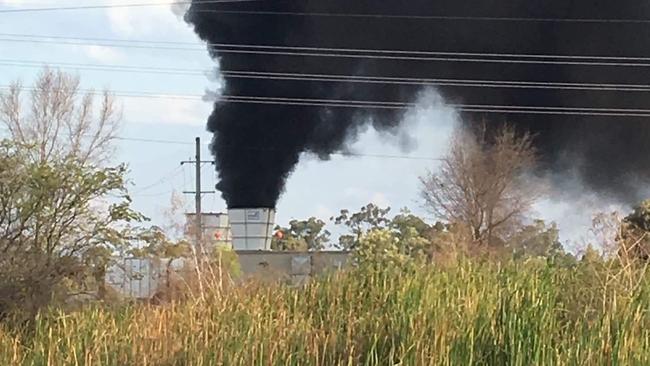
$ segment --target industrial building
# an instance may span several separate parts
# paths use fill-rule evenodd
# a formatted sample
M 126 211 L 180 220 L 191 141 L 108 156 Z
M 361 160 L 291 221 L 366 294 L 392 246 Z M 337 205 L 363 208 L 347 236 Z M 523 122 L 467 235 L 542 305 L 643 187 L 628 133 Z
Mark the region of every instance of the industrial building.
M 283 281 L 292 285 L 302 285 L 317 275 L 340 269 L 346 265 L 350 253 L 338 251 L 308 252 L 277 252 L 271 251 L 275 217 L 275 210 L 260 208 L 258 209 L 232 209 L 227 213 L 203 213 L 201 217 L 202 237 L 209 247 L 224 246 L 233 248 L 239 260 L 242 278 L 256 278 L 267 281 Z M 143 300 L 150 299 L 167 282 L 171 272 L 178 273 L 192 264 L 191 260 L 181 258 L 175 259 L 153 258 L 121 258 L 107 272 L 106 283 L 123 296 Z M 186 214 L 186 234 L 192 237 L 194 223 L 197 222 L 195 214 Z

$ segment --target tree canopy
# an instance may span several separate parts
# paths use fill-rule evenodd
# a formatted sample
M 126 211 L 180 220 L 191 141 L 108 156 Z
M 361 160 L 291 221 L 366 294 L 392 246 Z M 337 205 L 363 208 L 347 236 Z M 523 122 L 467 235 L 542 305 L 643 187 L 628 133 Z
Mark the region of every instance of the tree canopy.
M 0 313 L 6 312 L 11 305 L 38 308 L 49 301 L 55 289 L 64 278 L 82 281 L 87 273 L 97 266 L 104 267 L 111 256 L 124 251 L 142 232 L 131 224 L 143 222 L 144 217 L 130 208 L 131 200 L 127 193 L 125 176 L 126 167 L 122 165 L 105 168 L 96 168 L 82 164 L 72 155 L 56 160 L 36 161 L 31 158 L 34 148 L 4 139 L 0 144 L 0 254 L 0 265 L 3 269 L 0 273 Z

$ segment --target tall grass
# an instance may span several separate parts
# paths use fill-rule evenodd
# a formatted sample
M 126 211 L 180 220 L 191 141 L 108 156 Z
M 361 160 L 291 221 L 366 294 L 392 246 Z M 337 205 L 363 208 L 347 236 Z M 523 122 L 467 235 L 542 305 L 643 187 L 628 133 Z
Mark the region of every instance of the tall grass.
M 312 283 L 301 289 L 252 283 L 209 296 L 205 299 L 161 306 L 135 306 L 112 310 L 93 308 L 69 314 L 53 312 L 43 314 L 28 333 L 0 329 L 0 365 L 356 365 L 650 365 L 650 292 L 645 281 L 632 288 L 612 285 L 620 278 L 613 276 L 607 287 L 599 286 L 586 268 L 561 269 L 543 264 L 506 265 L 465 263 L 452 268 L 390 268 L 380 271 L 350 270 Z

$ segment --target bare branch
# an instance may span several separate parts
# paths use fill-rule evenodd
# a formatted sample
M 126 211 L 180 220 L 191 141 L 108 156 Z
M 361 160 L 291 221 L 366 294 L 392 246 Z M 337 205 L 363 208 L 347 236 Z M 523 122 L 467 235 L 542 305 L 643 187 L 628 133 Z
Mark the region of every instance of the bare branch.
M 113 154 L 112 144 L 121 120 L 121 113 L 112 94 L 106 91 L 98 98 L 91 91 L 83 95 L 79 94 L 80 81 L 78 77 L 58 71 L 45 68 L 41 73 L 31 89 L 28 112 L 23 113 L 22 84 L 14 82 L 6 93 L 0 93 L 0 123 L 8 129 L 12 139 L 21 144 L 33 146 L 31 161 L 46 162 L 68 156 L 74 156 L 81 164 L 106 164 Z M 96 99 L 100 99 L 97 107 Z
M 534 169 L 537 159 L 531 135 L 527 134 L 518 135 L 512 128 L 505 126 L 493 136 L 488 136 L 484 127 L 472 133 L 467 130 L 456 130 L 452 138 L 449 149 L 436 173 L 429 172 L 426 176 L 420 178 L 421 186 L 421 195 L 427 208 L 439 218 L 450 222 L 464 224 L 471 230 L 474 241 L 480 244 L 492 244 L 496 237 L 502 240 L 516 231 L 524 217 L 541 194 L 540 186 L 526 177 L 526 173 Z

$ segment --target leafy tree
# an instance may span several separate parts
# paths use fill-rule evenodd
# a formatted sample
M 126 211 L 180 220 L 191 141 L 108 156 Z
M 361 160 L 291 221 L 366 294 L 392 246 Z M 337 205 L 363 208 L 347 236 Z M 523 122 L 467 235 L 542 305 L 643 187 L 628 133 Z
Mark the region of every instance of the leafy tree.
M 386 229 L 373 229 L 361 235 L 360 240 L 353 250 L 353 256 L 355 263 L 365 269 L 380 271 L 390 266 L 401 266 L 411 261 L 410 257 L 400 250 L 399 241 L 394 232 Z
M 390 207 L 383 209 L 371 203 L 361 208 L 359 212 L 353 213 L 346 209 L 340 211 L 340 216 L 330 219 L 338 225 L 342 225 L 347 226 L 350 230 L 351 234 L 341 236 L 339 240 L 339 248 L 347 250 L 353 249 L 360 241 L 363 234 L 371 230 L 384 229 L 388 228 L 391 220 L 385 216 L 391 211 Z
M 406 208 L 402 209 L 399 214 L 392 218 L 387 217 L 390 208 L 383 209 L 373 204 L 368 204 L 355 213 L 351 213 L 347 210 L 342 210 L 341 215 L 333 220 L 338 224 L 347 226 L 352 234 L 342 235 L 340 239 L 340 247 L 351 250 L 359 255 L 359 251 L 368 254 L 375 251 L 387 251 L 393 254 L 397 253 L 402 258 L 409 258 L 409 260 L 426 261 L 432 261 L 437 254 L 449 246 L 448 242 L 453 241 L 452 226 L 443 224 L 439 222 L 432 226 L 428 224 L 421 218 L 413 214 Z M 387 235 L 390 234 L 390 240 L 384 240 L 376 241 L 378 235 Z M 375 242 L 379 243 L 377 248 L 369 248 Z M 363 240 L 372 234 L 373 240 Z M 363 243 L 363 248 L 359 246 Z
M 553 258 L 564 254 L 564 250 L 559 238 L 559 230 L 554 222 L 549 226 L 542 220 L 535 220 L 532 224 L 524 226 L 519 232 L 514 235 L 506 246 L 515 259 L 540 258 Z
M 4 221 L 0 225 L 16 225 L 16 220 L 26 220 L 18 225 L 34 231 L 22 235 L 37 235 L 32 242 L 37 246 L 46 241 L 45 259 L 51 257 L 55 251 L 54 246 L 73 248 L 72 253 L 65 254 L 61 271 L 75 274 L 75 278 L 87 285 L 85 279 L 92 277 L 101 297 L 105 291 L 103 277 L 114 253 L 113 248 L 103 247 L 97 244 L 109 241 L 126 243 L 126 234 L 134 238 L 142 231 L 123 224 L 119 227 L 116 222 L 143 221 L 143 217 L 129 209 L 130 200 L 126 194 L 124 178 L 126 167 L 120 166 L 101 169 L 95 167 L 107 167 L 113 152 L 112 142 L 115 138 L 121 119 L 121 112 L 109 90 L 97 95 L 94 91 L 81 92 L 79 78 L 70 74 L 46 68 L 40 73 L 32 86 L 27 89 L 17 80 L 4 92 L 0 92 L 0 124 L 6 128 L 13 144 L 3 143 L 3 159 L 9 160 L 12 166 L 19 166 L 21 175 L 5 179 L 11 181 L 2 193 L 7 208 L 13 203 L 48 198 L 35 202 L 34 212 L 23 210 L 3 213 Z M 30 188 L 17 193 L 10 191 L 10 186 L 24 179 Z M 12 238 L 5 247 L 17 247 L 18 240 Z M 89 248 L 80 251 L 80 245 Z
M 36 161 L 32 159 L 34 147 L 21 145 L 7 140 L 0 142 L 0 254 L 0 315 L 18 307 L 32 315 L 40 308 L 48 304 L 57 289 L 68 278 L 83 279 L 88 271 L 97 271 L 98 277 L 110 255 L 125 251 L 133 240 L 138 238 L 142 231 L 132 224 L 142 222 L 145 218 L 130 208 L 131 201 L 125 187 L 125 167 L 96 168 L 83 164 L 72 155 L 58 160 Z
M 276 227 L 276 234 L 272 243 L 272 250 L 281 251 L 313 251 L 324 250 L 329 241 L 330 232 L 324 229 L 326 224 L 322 220 L 312 217 L 306 220 L 292 220 L 289 224 L 289 228 Z
M 397 231 L 399 233 L 403 235 L 408 229 L 413 229 L 419 235 L 423 237 L 429 235 L 431 231 L 436 229 L 441 229 L 441 224 L 437 224 L 433 227 L 426 223 L 422 218 L 417 216 L 413 214 L 406 208 L 401 210 L 400 214 L 395 216 L 390 222 L 390 227 Z
M 389 226 L 397 239 L 401 252 L 413 257 L 432 259 L 435 249 L 433 239 L 438 231 L 443 229 L 440 225 L 430 226 L 419 217 L 413 214 L 405 208 L 396 216 L 390 222 Z
M 140 234 L 139 239 L 143 242 L 143 246 L 133 248 L 128 251 L 130 255 L 137 258 L 145 258 L 149 257 L 174 259 L 188 256 L 191 254 L 190 243 L 184 239 L 176 240 L 172 239 L 162 228 L 153 225 L 150 229 L 145 230 Z

